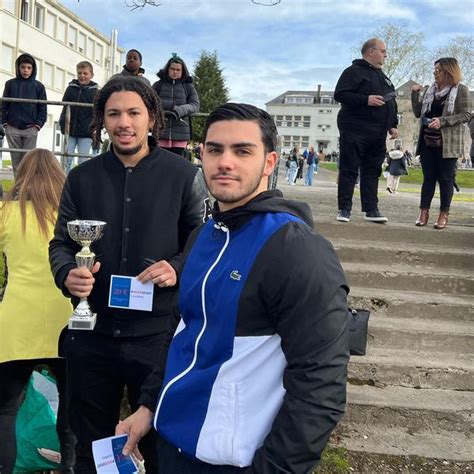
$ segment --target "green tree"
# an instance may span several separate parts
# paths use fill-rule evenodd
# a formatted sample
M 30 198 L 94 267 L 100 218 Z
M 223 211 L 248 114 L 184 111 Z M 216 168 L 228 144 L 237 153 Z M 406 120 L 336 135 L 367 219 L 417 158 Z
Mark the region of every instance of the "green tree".
M 225 79 L 223 75 L 223 70 L 220 66 L 216 51 L 212 52 L 203 50 L 194 66 L 194 85 L 198 93 L 200 101 L 200 112 L 209 113 L 217 107 L 229 101 L 228 89 L 225 83 Z M 194 141 L 201 142 L 204 127 L 205 117 L 194 117 L 192 120 L 192 137 Z

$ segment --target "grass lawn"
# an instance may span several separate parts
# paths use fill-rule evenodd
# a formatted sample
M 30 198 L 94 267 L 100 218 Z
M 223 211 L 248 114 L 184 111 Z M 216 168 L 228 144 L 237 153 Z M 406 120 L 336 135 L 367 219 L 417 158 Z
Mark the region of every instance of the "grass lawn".
M 468 170 L 458 170 L 456 177 L 457 182 L 460 188 L 474 188 L 474 171 Z M 409 176 L 402 176 L 401 181 L 401 186 L 404 183 L 419 184 L 421 185 L 423 177 L 421 168 L 409 168 Z M 323 163 L 319 165 L 325 169 L 336 172 L 337 170 L 337 165 L 334 163 Z M 384 180 L 383 176 L 381 176 L 380 180 Z

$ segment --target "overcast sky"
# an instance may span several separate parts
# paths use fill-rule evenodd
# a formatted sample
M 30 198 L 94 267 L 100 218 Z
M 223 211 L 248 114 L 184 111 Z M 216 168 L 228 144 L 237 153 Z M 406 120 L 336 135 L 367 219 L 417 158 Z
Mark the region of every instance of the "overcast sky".
M 318 84 L 322 84 L 323 89 L 332 90 L 341 72 L 354 58 L 353 48 L 359 45 L 379 27 L 388 23 L 403 24 L 412 32 L 423 32 L 430 47 L 442 46 L 458 34 L 472 34 L 474 21 L 474 0 L 281 0 L 280 4 L 271 7 L 255 5 L 249 0 L 160 0 L 161 7 L 150 6 L 132 12 L 119 0 L 59 0 L 67 7 L 108 37 L 114 27 L 118 30 L 119 45 L 125 49 L 136 48 L 142 52 L 147 76 L 154 83 L 156 72 L 166 63 L 172 52 L 178 53 L 192 70 L 201 50 L 217 51 L 232 100 L 252 103 L 259 106 L 287 90 L 315 90 Z M 256 0 L 268 4 L 272 0 Z

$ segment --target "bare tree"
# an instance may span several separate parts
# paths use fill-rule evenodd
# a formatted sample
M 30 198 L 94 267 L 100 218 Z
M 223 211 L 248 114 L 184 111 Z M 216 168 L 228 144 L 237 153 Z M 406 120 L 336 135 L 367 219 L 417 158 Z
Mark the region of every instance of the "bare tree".
M 156 0 L 124 0 L 125 5 L 132 11 L 139 9 L 143 9 L 146 5 L 155 6 L 160 6 L 162 3 Z M 273 6 L 281 3 L 281 0 L 251 0 L 251 2 L 258 5 L 267 6 Z
M 146 5 L 156 6 L 160 6 L 161 4 L 160 2 L 153 0 L 124 0 L 125 5 L 132 11 L 139 9 L 143 9 Z
M 459 63 L 464 77 L 463 82 L 471 88 L 474 87 L 474 36 L 470 35 L 458 35 L 449 42 L 445 47 L 441 47 L 435 50 L 433 57 L 432 65 L 436 59 L 443 57 L 455 57 Z

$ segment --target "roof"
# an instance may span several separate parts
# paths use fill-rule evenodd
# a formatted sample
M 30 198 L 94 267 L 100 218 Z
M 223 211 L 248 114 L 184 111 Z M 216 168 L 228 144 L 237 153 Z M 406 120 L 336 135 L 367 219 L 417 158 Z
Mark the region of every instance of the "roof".
M 285 96 L 300 96 L 316 98 L 319 92 L 315 90 L 309 91 L 299 91 L 289 90 L 280 95 L 266 103 L 265 105 L 276 105 L 283 104 Z M 333 98 L 334 94 L 334 91 L 320 91 L 321 96 L 329 97 Z M 294 104 L 288 104 L 291 105 L 296 105 Z

